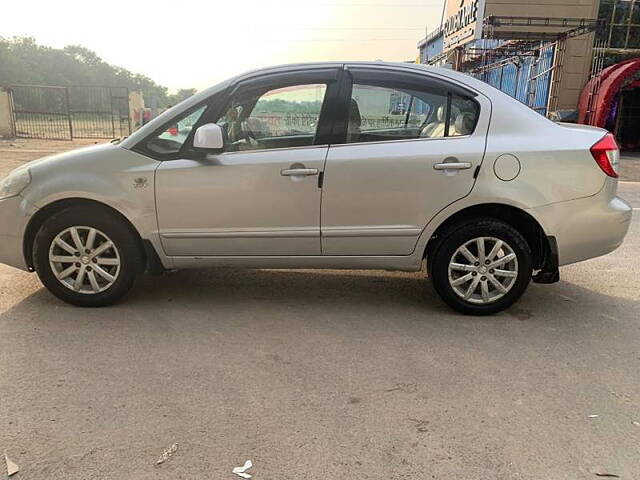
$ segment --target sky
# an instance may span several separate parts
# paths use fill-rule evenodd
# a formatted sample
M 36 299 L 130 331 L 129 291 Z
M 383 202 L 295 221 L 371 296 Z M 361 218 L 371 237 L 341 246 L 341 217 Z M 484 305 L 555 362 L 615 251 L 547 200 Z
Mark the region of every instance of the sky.
M 147 76 L 174 91 L 179 88 L 203 89 L 229 77 L 255 68 L 292 62 L 343 60 L 374 60 L 399 61 L 416 60 L 418 41 L 439 25 L 444 0 L 208 0 L 157 1 L 125 0 L 98 1 L 94 0 L 16 0 L 3 2 L 0 18 L 0 36 L 7 37 L 18 35 L 35 37 L 38 43 L 58 48 L 71 44 L 79 44 L 94 51 L 107 62 Z

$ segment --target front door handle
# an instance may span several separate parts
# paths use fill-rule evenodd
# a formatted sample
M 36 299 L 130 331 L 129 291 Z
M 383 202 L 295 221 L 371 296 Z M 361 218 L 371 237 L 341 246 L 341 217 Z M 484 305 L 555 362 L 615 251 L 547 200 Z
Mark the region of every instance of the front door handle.
M 469 162 L 451 162 L 449 163 L 440 163 L 434 164 L 433 168 L 436 170 L 458 170 L 469 169 L 473 165 Z
M 308 176 L 317 175 L 319 172 L 319 170 L 315 168 L 291 168 L 289 169 L 282 169 L 280 173 L 283 176 Z

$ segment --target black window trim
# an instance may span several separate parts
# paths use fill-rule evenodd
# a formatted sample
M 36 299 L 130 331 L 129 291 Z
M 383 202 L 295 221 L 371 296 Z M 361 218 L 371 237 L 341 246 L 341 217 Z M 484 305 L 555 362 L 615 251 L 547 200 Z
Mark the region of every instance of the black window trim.
M 449 90 L 447 93 L 446 103 L 445 120 L 444 138 L 450 137 L 449 136 L 450 130 L 451 116 L 452 98 L 452 94 Z
M 405 117 L 404 127 L 407 128 L 410 117 L 411 110 L 413 106 L 415 96 L 411 95 L 410 98 L 409 104 Z

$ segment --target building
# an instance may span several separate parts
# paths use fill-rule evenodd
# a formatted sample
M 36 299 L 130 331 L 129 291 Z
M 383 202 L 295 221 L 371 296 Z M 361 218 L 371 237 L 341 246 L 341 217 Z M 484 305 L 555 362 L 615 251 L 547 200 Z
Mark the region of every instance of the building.
M 624 147 L 635 148 L 627 137 L 640 130 L 638 123 L 640 100 L 636 76 L 640 68 L 640 0 L 492 0 L 446 0 L 442 24 L 418 43 L 420 62 L 464 71 L 493 85 L 546 116 L 607 127 L 616 132 Z M 627 61 L 619 67 L 612 67 L 622 61 Z

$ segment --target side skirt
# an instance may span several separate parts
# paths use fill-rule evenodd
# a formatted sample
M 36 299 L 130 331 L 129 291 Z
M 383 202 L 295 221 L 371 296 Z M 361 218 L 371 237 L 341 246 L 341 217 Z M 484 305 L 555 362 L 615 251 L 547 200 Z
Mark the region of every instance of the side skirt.
M 221 267 L 254 268 L 312 269 L 376 269 L 415 272 L 422 270 L 422 256 L 409 256 L 242 256 L 194 257 L 176 256 L 168 257 L 172 264 L 173 268 L 198 268 Z

